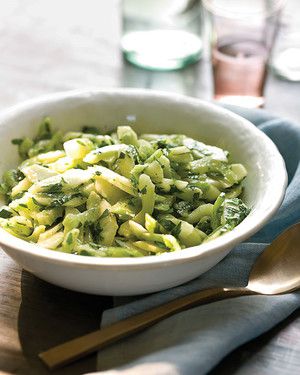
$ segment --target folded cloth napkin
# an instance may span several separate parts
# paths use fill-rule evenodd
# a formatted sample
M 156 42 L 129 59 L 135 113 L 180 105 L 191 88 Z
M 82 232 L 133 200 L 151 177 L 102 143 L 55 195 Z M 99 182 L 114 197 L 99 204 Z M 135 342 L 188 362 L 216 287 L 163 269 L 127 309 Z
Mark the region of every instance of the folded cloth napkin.
M 300 306 L 300 293 L 291 293 L 278 296 L 246 296 L 217 302 L 193 308 L 168 318 L 147 329 L 101 351 L 98 355 L 98 368 L 102 374 L 112 374 L 174 375 L 178 374 L 185 375 L 205 374 L 230 352 L 239 346 L 265 332 L 284 319 Z M 143 297 L 104 312 L 102 322 L 102 327 L 139 313 L 173 299 L 201 289 L 217 286 L 239 286 L 246 285 L 250 269 L 255 259 L 264 249 L 281 231 L 300 220 L 300 125 L 268 115 L 262 110 L 247 110 L 231 107 L 236 112 L 250 120 L 274 141 L 285 160 L 289 178 L 289 183 L 284 201 L 276 216 L 259 232 L 252 237 L 249 241 L 238 246 L 223 260 L 212 269 L 194 280 L 181 286 Z M 282 367 L 278 363 L 279 374 L 293 374 Z

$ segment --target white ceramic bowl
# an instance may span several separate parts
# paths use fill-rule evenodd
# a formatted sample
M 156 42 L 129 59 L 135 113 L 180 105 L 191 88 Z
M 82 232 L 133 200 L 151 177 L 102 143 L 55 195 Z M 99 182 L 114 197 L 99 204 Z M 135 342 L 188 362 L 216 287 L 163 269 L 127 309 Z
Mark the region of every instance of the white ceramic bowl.
M 249 174 L 245 182 L 245 200 L 252 209 L 248 217 L 232 231 L 208 243 L 181 251 L 153 257 L 135 258 L 93 258 L 62 253 L 42 248 L 14 237 L 1 229 L 0 234 L 0 243 L 5 252 L 24 268 L 39 277 L 54 284 L 74 290 L 89 293 L 108 295 L 130 295 L 154 292 L 175 286 L 190 280 L 210 269 L 229 253 L 232 248 L 258 231 L 277 210 L 283 199 L 287 181 L 284 161 L 272 141 L 248 121 L 226 110 L 212 104 L 188 97 L 167 93 L 135 89 L 115 89 L 101 91 L 89 90 L 61 93 L 41 98 L 13 107 L 0 116 L 0 148 L 2 155 L 0 162 L 0 173 L 19 164 L 16 148 L 10 143 L 11 139 L 35 134 L 38 124 L 44 116 L 51 116 L 54 127 L 64 131 L 78 129 L 84 125 L 92 125 L 100 127 L 104 132 L 111 131 L 118 125 L 130 124 L 139 133 L 147 132 L 158 133 L 183 133 L 212 145 L 216 145 L 229 150 L 233 161 L 243 163 L 248 170 Z

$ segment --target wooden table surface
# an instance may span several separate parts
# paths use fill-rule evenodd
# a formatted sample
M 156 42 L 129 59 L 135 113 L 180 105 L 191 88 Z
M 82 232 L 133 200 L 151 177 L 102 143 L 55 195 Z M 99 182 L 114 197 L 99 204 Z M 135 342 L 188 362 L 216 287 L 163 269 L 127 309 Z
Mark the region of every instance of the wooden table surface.
M 206 99 L 211 99 L 211 77 L 209 64 L 204 61 L 178 72 L 156 73 L 138 69 L 122 61 L 118 45 L 120 29 L 119 2 L 106 0 L 7 0 L 0 1 L 0 110 L 27 99 L 52 92 L 87 87 L 143 87 L 177 92 Z M 37 353 L 63 341 L 95 329 L 99 326 L 102 311 L 112 305 L 112 299 L 108 297 L 85 295 L 58 288 L 38 279 L 22 269 L 0 250 L 0 374 L 49 374 L 37 358 Z M 264 374 L 268 374 L 267 367 L 268 362 L 273 361 L 270 345 L 291 336 L 293 332 L 300 330 L 300 315 L 297 311 L 286 321 L 263 336 L 240 348 L 227 357 L 211 374 L 237 374 L 250 359 L 262 355 L 266 364 Z M 300 84 L 283 81 L 270 74 L 267 81 L 266 92 L 266 109 L 275 113 L 300 122 L 300 107 L 298 103 Z M 88 358 L 54 373 L 57 374 L 82 374 L 96 369 L 96 359 L 94 355 Z M 294 342 L 295 348 L 300 347 L 300 342 Z

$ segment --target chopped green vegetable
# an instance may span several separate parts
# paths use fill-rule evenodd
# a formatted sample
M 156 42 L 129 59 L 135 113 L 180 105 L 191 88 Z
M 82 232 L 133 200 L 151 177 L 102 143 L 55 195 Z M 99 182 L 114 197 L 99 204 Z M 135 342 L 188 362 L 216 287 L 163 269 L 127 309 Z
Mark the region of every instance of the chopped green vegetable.
M 228 159 L 228 152 L 179 134 L 169 135 L 145 134 L 138 136 L 130 126 L 120 126 L 111 135 L 102 135 L 97 128 L 86 126 L 80 131 L 68 132 L 64 134 L 52 130 L 49 118 L 45 118 L 39 126 L 38 133 L 33 139 L 27 137 L 11 140 L 17 146 L 22 162 L 19 167 L 5 172 L 0 185 L 0 191 L 7 203 L 0 210 L 0 226 L 13 235 L 49 249 L 83 256 L 106 257 L 129 257 L 154 256 L 191 247 L 213 239 L 235 228 L 249 214 L 249 209 L 241 199 L 243 189 L 242 182 L 248 173 L 242 164 L 231 164 Z

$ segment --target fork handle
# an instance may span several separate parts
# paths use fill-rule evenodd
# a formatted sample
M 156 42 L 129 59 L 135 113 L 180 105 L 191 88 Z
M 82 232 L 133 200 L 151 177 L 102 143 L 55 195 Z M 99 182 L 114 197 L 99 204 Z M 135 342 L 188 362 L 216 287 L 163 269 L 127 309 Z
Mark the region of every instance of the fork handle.
M 254 293 L 246 288 L 210 288 L 212 289 L 201 290 L 166 303 L 142 313 L 133 316 L 115 323 L 111 325 L 74 339 L 52 348 L 39 354 L 40 359 L 46 364 L 49 369 L 54 369 L 72 362 L 117 341 L 130 335 L 138 332 L 154 324 L 159 321 L 176 313 L 195 306 L 212 302 L 218 300 L 252 294 Z

